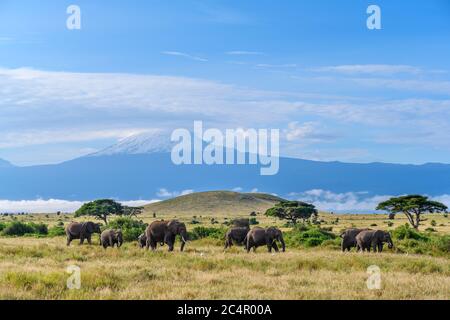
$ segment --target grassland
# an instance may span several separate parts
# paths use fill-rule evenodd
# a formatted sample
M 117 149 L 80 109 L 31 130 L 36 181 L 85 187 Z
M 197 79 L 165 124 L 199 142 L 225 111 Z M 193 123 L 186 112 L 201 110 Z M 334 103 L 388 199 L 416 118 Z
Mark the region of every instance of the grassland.
M 179 243 L 174 253 L 167 252 L 167 246 L 159 248 L 157 252 L 149 252 L 138 248 L 136 243 L 130 242 L 119 248 L 104 250 L 99 245 L 79 246 L 76 242 L 70 247 L 66 247 L 64 237 L 0 237 L 0 299 L 446 299 L 450 299 L 450 256 L 444 253 L 434 256 L 423 254 L 414 254 L 388 250 L 382 254 L 342 253 L 335 246 L 310 248 L 288 246 L 286 253 L 270 254 L 263 248 L 259 248 L 256 253 L 245 253 L 242 247 L 234 247 L 224 253 L 222 240 L 209 238 L 189 242 L 184 253 L 179 253 Z M 199 204 L 198 199 L 189 196 L 183 211 L 183 202 L 166 201 L 158 210 L 150 205 L 138 219 L 148 223 L 157 219 L 178 219 L 186 223 L 189 231 L 198 226 L 222 228 L 233 218 L 248 217 L 255 205 L 267 206 L 276 199 L 245 196 L 236 200 L 236 194 L 228 193 L 215 200 L 213 194 L 207 194 L 208 201 Z M 338 234 L 343 229 L 351 227 L 370 227 L 376 229 L 392 230 L 407 223 L 406 217 L 399 215 L 392 221 L 385 214 L 365 215 L 319 213 L 320 226 Z M 0 216 L 0 223 L 15 221 L 44 223 L 50 226 L 65 224 L 76 219 L 71 214 L 34 214 L 14 216 Z M 425 216 L 426 220 L 422 222 L 421 231 L 433 228 L 433 234 L 442 235 L 450 234 L 450 218 L 435 214 Z M 381 269 L 382 288 L 378 290 L 369 290 L 366 285 L 367 267 L 375 264 Z M 81 267 L 81 288 L 77 290 L 67 290 L 66 283 L 69 274 L 65 271 L 70 264 Z M 274 225 L 289 233 L 290 229 L 282 221 L 259 214 L 255 216 L 260 226 Z M 217 211 L 217 205 L 229 203 L 225 210 Z M 202 205 L 205 211 L 194 210 L 197 205 Z M 220 202 L 224 196 L 229 198 L 229 202 Z M 94 244 L 99 242 L 94 236 Z

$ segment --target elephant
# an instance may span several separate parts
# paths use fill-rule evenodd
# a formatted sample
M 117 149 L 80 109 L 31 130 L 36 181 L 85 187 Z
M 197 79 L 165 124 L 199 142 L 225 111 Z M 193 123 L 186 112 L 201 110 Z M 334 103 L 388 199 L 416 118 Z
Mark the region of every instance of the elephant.
M 268 252 L 272 252 L 272 248 L 277 252 L 279 252 L 278 245 L 277 247 L 276 241 L 280 242 L 282 246 L 282 251 L 285 252 L 285 243 L 282 234 L 281 230 L 274 227 L 270 227 L 266 229 L 259 227 L 255 227 L 249 231 L 246 237 L 246 249 L 248 253 L 252 247 L 255 252 L 257 247 L 265 245 L 267 246 Z
M 393 247 L 393 243 L 389 232 L 378 230 L 366 230 L 359 233 L 356 237 L 357 245 L 357 249 L 364 251 L 366 250 L 370 252 L 372 247 L 374 252 L 382 252 L 384 243 L 388 243 L 388 246 L 391 250 Z
M 247 226 L 248 227 L 234 227 L 227 231 L 226 235 L 225 236 L 225 249 L 232 246 L 233 242 L 239 244 L 244 244 L 245 246 L 245 239 L 247 235 L 247 234 L 250 230 L 251 229 Z
M 109 229 L 102 232 L 100 238 L 100 245 L 101 245 L 106 249 L 108 246 L 113 247 L 115 246 L 113 245 L 117 245 L 117 248 L 121 247 L 123 243 L 123 235 L 122 230 L 119 230 Z
M 341 246 L 342 252 L 349 251 L 352 249 L 350 248 L 356 247 L 357 243 L 356 242 L 356 237 L 359 233 L 363 231 L 369 230 L 371 229 L 362 229 L 352 228 L 344 231 L 340 236 L 342 239 Z
M 80 223 L 76 222 L 72 222 L 65 229 L 67 237 L 67 246 L 70 246 L 71 241 L 74 239 L 80 239 L 80 245 L 83 245 L 85 238 L 89 244 L 92 244 L 91 239 L 93 233 L 101 234 L 101 228 L 100 230 L 101 225 L 96 223 L 90 222 L 86 222 Z
M 181 251 L 183 251 L 188 238 L 187 234 L 187 230 L 185 224 L 180 222 L 177 220 L 171 220 L 169 221 L 155 221 L 149 225 L 146 229 L 145 233 L 146 239 L 146 247 L 147 249 L 151 248 L 154 252 L 155 249 L 156 251 L 157 243 L 166 243 L 169 247 L 169 251 L 173 251 L 176 235 L 180 235 L 182 240 Z
M 138 237 L 138 243 L 140 248 L 142 248 L 146 247 L 147 236 L 146 238 L 145 233 L 144 233 L 142 234 Z

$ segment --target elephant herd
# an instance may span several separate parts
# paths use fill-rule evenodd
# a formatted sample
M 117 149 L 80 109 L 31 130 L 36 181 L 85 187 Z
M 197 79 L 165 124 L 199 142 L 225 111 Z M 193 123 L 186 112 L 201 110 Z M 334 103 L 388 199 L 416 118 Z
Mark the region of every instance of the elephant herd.
M 279 252 L 278 241 L 281 245 L 282 251 L 285 252 L 285 244 L 281 230 L 274 227 L 263 228 L 259 227 L 250 228 L 249 226 L 242 227 L 233 227 L 228 230 L 225 235 L 225 250 L 235 244 L 243 245 L 248 253 L 252 248 L 254 252 L 258 246 L 266 246 L 269 253 L 274 251 Z M 145 233 L 141 234 L 137 240 L 140 247 L 153 250 L 156 250 L 158 244 L 162 245 L 167 244 L 170 252 L 174 250 L 175 239 L 178 234 L 181 238 L 181 250 L 182 252 L 188 239 L 187 230 L 185 224 L 176 220 L 168 221 L 154 221 L 146 228 Z M 348 251 L 355 247 L 357 251 L 366 251 L 382 252 L 384 243 L 387 243 L 389 248 L 393 248 L 393 244 L 390 234 L 386 231 L 366 229 L 360 229 L 352 228 L 345 231 L 340 235 L 342 239 L 341 248 L 343 252 Z M 123 235 L 121 230 L 107 229 L 102 232 L 100 224 L 89 222 L 77 223 L 79 222 L 72 222 L 65 229 L 67 237 L 67 246 L 69 246 L 72 240 L 79 239 L 82 245 L 86 239 L 90 245 L 92 234 L 96 233 L 100 234 L 100 245 L 106 248 L 115 246 L 120 247 L 123 243 Z

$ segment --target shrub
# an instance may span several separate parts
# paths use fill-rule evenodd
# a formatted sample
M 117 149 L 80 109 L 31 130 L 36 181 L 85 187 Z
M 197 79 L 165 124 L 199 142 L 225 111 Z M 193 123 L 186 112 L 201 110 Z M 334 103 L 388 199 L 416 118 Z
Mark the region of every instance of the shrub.
M 401 240 L 407 239 L 411 239 L 425 241 L 429 241 L 429 238 L 425 235 L 422 234 L 416 230 L 411 228 L 409 224 L 405 224 L 405 225 L 397 227 L 393 232 L 394 239 L 395 238 Z
M 320 228 L 316 226 L 309 226 L 302 224 L 297 225 L 292 231 L 288 232 L 285 237 L 287 243 L 294 246 L 301 245 L 308 247 L 313 247 L 318 246 L 328 240 L 333 240 L 337 237 L 330 232 Z
M 393 222 L 389 221 L 387 223 L 388 227 L 391 227 L 395 224 Z
M 223 228 L 218 228 L 210 227 L 198 226 L 200 227 L 196 227 L 190 232 L 188 234 L 190 240 L 196 240 L 206 238 L 220 239 L 224 239 L 225 234 L 226 230 Z
M 64 227 L 59 225 L 57 225 L 48 229 L 48 236 L 51 237 L 62 236 L 66 235 Z
M 140 234 L 144 233 L 145 230 L 148 224 L 130 217 L 120 217 L 108 223 L 108 228 L 117 229 L 121 229 L 123 234 L 124 241 L 136 241 Z
M 195 219 L 193 219 L 192 221 L 191 219 L 191 224 L 195 224 L 193 225 L 197 224 L 201 224 L 201 222 Z
M 378 225 L 374 223 L 373 223 L 369 225 L 372 227 L 376 227 Z
M 258 225 L 259 223 L 256 218 L 250 218 L 249 220 L 249 224 L 252 225 Z
M 430 223 L 432 227 L 435 227 L 437 224 L 435 220 L 432 220 Z
M 44 235 L 48 233 L 47 226 L 43 224 L 29 223 L 25 223 L 17 221 L 12 221 L 14 222 L 7 223 L 5 227 L 2 231 L 2 234 L 6 236 L 23 236 L 27 234 L 33 234 Z

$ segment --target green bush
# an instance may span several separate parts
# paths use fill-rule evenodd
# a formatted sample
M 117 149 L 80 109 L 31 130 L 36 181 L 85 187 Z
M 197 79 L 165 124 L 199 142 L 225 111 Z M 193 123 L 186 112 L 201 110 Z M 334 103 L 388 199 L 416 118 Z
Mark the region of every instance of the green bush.
M 6 226 L 6 224 L 4 223 L 0 223 L 0 232 L 3 231 L 3 230 Z
M 250 218 L 249 220 L 249 224 L 252 225 L 258 225 L 259 223 L 256 218 Z
M 394 239 L 402 240 L 407 239 L 411 239 L 425 241 L 429 241 L 429 237 L 425 235 L 410 227 L 409 224 L 405 224 L 405 225 L 397 227 L 393 232 L 393 235 Z
M 62 236 L 66 235 L 65 230 L 65 228 L 61 226 L 57 225 L 48 229 L 48 236 L 51 237 Z
M 218 228 L 210 227 L 198 226 L 200 227 L 196 227 L 190 232 L 188 232 L 188 236 L 190 240 L 196 240 L 205 238 L 220 239 L 224 239 L 226 229 L 222 228 Z
M 12 221 L 14 222 L 7 223 L 3 229 L 2 231 L 2 235 L 9 236 L 15 236 L 34 235 L 32 234 L 39 235 L 46 235 L 48 232 L 47 225 L 43 224 L 29 223 L 25 223 L 17 221 Z
M 288 245 L 296 246 L 301 245 L 307 247 L 314 247 L 322 245 L 325 241 L 329 240 L 333 240 L 337 237 L 332 233 L 316 226 L 310 226 L 303 224 L 299 224 L 291 231 L 286 233 L 285 238 Z
M 140 234 L 144 233 L 145 230 L 148 225 L 141 221 L 128 217 L 119 217 L 108 224 L 107 228 L 116 229 L 121 229 L 123 234 L 123 239 L 128 242 L 137 240 Z

